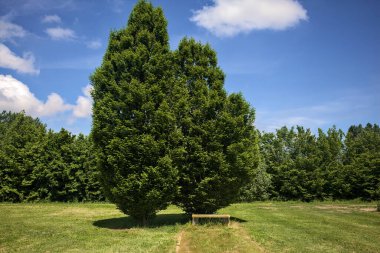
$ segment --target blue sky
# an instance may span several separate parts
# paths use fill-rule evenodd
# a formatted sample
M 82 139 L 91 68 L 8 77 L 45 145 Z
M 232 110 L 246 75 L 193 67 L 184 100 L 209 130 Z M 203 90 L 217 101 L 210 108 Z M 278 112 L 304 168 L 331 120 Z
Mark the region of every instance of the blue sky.
M 285 0 L 200 0 L 183 1 L 153 0 L 153 5 L 162 7 L 167 19 L 171 46 L 174 50 L 184 35 L 209 44 L 217 51 L 219 63 L 226 75 L 225 89 L 229 92 L 242 92 L 244 96 L 256 110 L 256 125 L 260 130 L 271 131 L 282 126 L 302 125 L 315 131 L 318 127 L 325 130 L 334 125 L 346 131 L 351 124 L 380 123 L 380 0 L 350 0 L 342 1 L 320 0 L 303 1 Z M 38 117 L 50 128 L 57 130 L 63 127 L 75 133 L 89 133 L 91 128 L 91 105 L 89 76 L 100 63 L 107 46 L 109 32 L 113 29 L 119 29 L 125 26 L 130 12 L 136 1 L 107 0 L 103 1 L 65 0 L 0 0 L 0 110 L 24 111 L 30 115 Z

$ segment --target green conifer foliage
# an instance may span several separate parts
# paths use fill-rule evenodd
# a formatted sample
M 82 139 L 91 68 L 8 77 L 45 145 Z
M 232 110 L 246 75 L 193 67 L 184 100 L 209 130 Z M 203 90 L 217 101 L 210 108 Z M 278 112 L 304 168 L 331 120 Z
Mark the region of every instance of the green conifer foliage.
M 154 8 L 151 4 L 144 1 L 139 1 L 133 10 L 128 21 L 127 27 L 118 31 L 111 32 L 108 48 L 104 56 L 102 65 L 95 71 L 91 78 L 94 87 L 93 96 L 94 100 L 92 137 L 97 151 L 102 183 L 108 199 L 116 204 L 121 211 L 140 220 L 145 224 L 148 219 L 153 217 L 158 210 L 165 208 L 177 192 L 177 180 L 178 174 L 172 158 L 177 152 L 178 143 L 181 137 L 181 133 L 176 127 L 175 115 L 171 109 L 173 105 L 172 95 L 175 90 L 172 67 L 171 53 L 169 49 L 167 29 L 167 23 L 160 8 Z
M 23 183 L 26 174 L 30 173 L 32 169 L 27 162 L 27 157 L 28 151 L 33 145 L 37 145 L 46 132 L 45 126 L 41 123 L 39 119 L 34 119 L 30 116 L 26 116 L 24 112 L 14 113 L 3 111 L 0 115 L 0 201 L 19 202 L 24 200 L 27 193 Z
M 178 123 L 183 135 L 183 152 L 180 160 L 176 161 L 180 174 L 180 193 L 175 201 L 188 213 L 213 213 L 218 209 L 226 206 L 235 201 L 242 186 L 248 183 L 252 173 L 258 164 L 258 151 L 256 131 L 253 126 L 254 112 L 240 94 L 227 95 L 224 89 L 224 74 L 217 65 L 216 54 L 209 45 L 203 45 L 191 39 L 184 38 L 175 54 L 177 69 L 177 80 L 187 91 L 185 110 L 182 110 Z
M 345 141 L 345 153 L 344 158 L 345 168 L 342 191 L 344 198 L 357 198 L 359 197 L 365 200 L 380 200 L 380 127 L 376 124 L 373 125 L 368 123 L 364 128 L 362 125 L 356 126 L 352 126 L 348 129 Z

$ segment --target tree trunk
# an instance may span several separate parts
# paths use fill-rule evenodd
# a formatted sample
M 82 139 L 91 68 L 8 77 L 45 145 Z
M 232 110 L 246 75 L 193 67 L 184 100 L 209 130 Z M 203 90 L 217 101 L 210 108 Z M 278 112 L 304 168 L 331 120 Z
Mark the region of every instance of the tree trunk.
M 142 226 L 145 227 L 148 225 L 148 221 L 147 216 L 144 215 L 142 218 Z

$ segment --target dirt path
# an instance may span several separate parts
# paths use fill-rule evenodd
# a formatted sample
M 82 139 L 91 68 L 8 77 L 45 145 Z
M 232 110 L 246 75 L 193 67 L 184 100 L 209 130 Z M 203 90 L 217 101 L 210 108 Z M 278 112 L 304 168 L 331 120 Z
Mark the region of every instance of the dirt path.
M 210 253 L 219 253 L 223 252 L 236 253 L 245 253 L 266 252 L 264 248 L 251 238 L 247 231 L 237 222 L 232 222 L 230 226 L 228 227 L 220 225 L 211 225 L 199 226 L 187 225 L 179 234 L 177 238 L 176 253 L 201 253 L 205 252 Z
M 183 251 L 185 248 L 184 241 L 182 240 L 184 232 L 185 231 L 181 231 L 178 236 L 177 238 L 176 249 L 176 253 L 179 253 L 182 247 Z

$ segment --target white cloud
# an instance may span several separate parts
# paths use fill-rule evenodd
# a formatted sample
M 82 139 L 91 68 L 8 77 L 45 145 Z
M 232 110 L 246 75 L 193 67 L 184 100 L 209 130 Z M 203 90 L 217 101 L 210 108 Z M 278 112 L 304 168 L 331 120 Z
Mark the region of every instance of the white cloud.
M 86 118 L 92 115 L 92 104 L 93 103 L 90 92 L 91 94 L 92 86 L 90 85 L 88 85 L 82 89 L 84 96 L 79 96 L 73 109 L 73 116 L 77 118 Z
M 48 116 L 56 114 L 60 112 L 66 111 L 72 109 L 72 105 L 66 104 L 65 104 L 63 98 L 62 100 L 61 96 L 55 93 L 53 93 L 49 95 L 47 100 L 39 112 L 40 114 L 40 116 Z
M 13 53 L 8 47 L 1 43 L 0 44 L 0 67 L 5 68 L 16 70 L 18 72 L 22 73 L 35 74 L 39 74 L 39 70 L 35 68 L 34 63 L 34 57 L 32 53 L 25 53 L 22 58 L 18 56 Z
M 233 36 L 239 33 L 246 33 L 255 30 L 262 30 L 266 29 L 279 30 L 284 30 L 297 24 L 303 20 L 307 20 L 307 11 L 295 0 L 214 0 L 214 6 L 204 6 L 203 9 L 196 11 L 190 20 L 194 22 L 199 26 L 203 27 L 218 36 L 223 37 Z
M 101 47 L 102 45 L 102 43 L 98 40 L 92 40 L 94 41 L 90 41 L 86 43 L 87 47 L 91 49 L 97 49 Z
M 16 79 L 10 75 L 4 75 L 0 74 L 0 111 L 7 110 L 5 111 L 19 112 L 23 110 L 29 115 L 36 117 L 48 117 L 55 116 L 60 113 L 67 112 L 72 112 L 72 116 L 68 116 L 67 121 L 72 121 L 78 118 L 88 118 L 91 116 L 92 108 L 92 100 L 90 94 L 92 86 L 88 85 L 82 89 L 84 96 L 79 96 L 75 105 L 65 103 L 62 97 L 56 93 L 51 93 L 45 102 L 38 99 L 30 90 L 27 85 Z
M 35 97 L 35 95 L 29 90 L 28 86 L 24 84 L 10 75 L 0 75 L 0 110 L 7 110 L 17 112 L 24 110 L 28 114 L 35 117 L 47 116 L 51 116 L 64 111 L 70 110 L 72 106 L 64 103 L 63 99 L 56 93 L 51 93 L 48 97 L 46 102 L 41 101 Z
M 313 111 L 312 107 L 298 108 L 286 110 L 272 111 L 263 111 L 257 110 L 256 115 L 256 125 L 259 130 L 262 130 L 272 132 L 284 126 L 290 127 L 298 125 L 313 129 L 314 130 L 327 124 L 333 125 L 330 116 L 322 113 L 318 113 L 317 111 Z
M 0 40 L 6 40 L 10 39 L 14 37 L 23 37 L 26 35 L 26 31 L 20 26 L 9 22 L 4 20 L 0 20 Z
M 57 40 L 68 40 L 76 38 L 75 32 L 73 30 L 66 28 L 56 27 L 54 28 L 50 28 L 46 29 L 46 32 L 52 39 Z
M 46 15 L 42 20 L 43 23 L 61 23 L 61 18 L 57 15 Z

